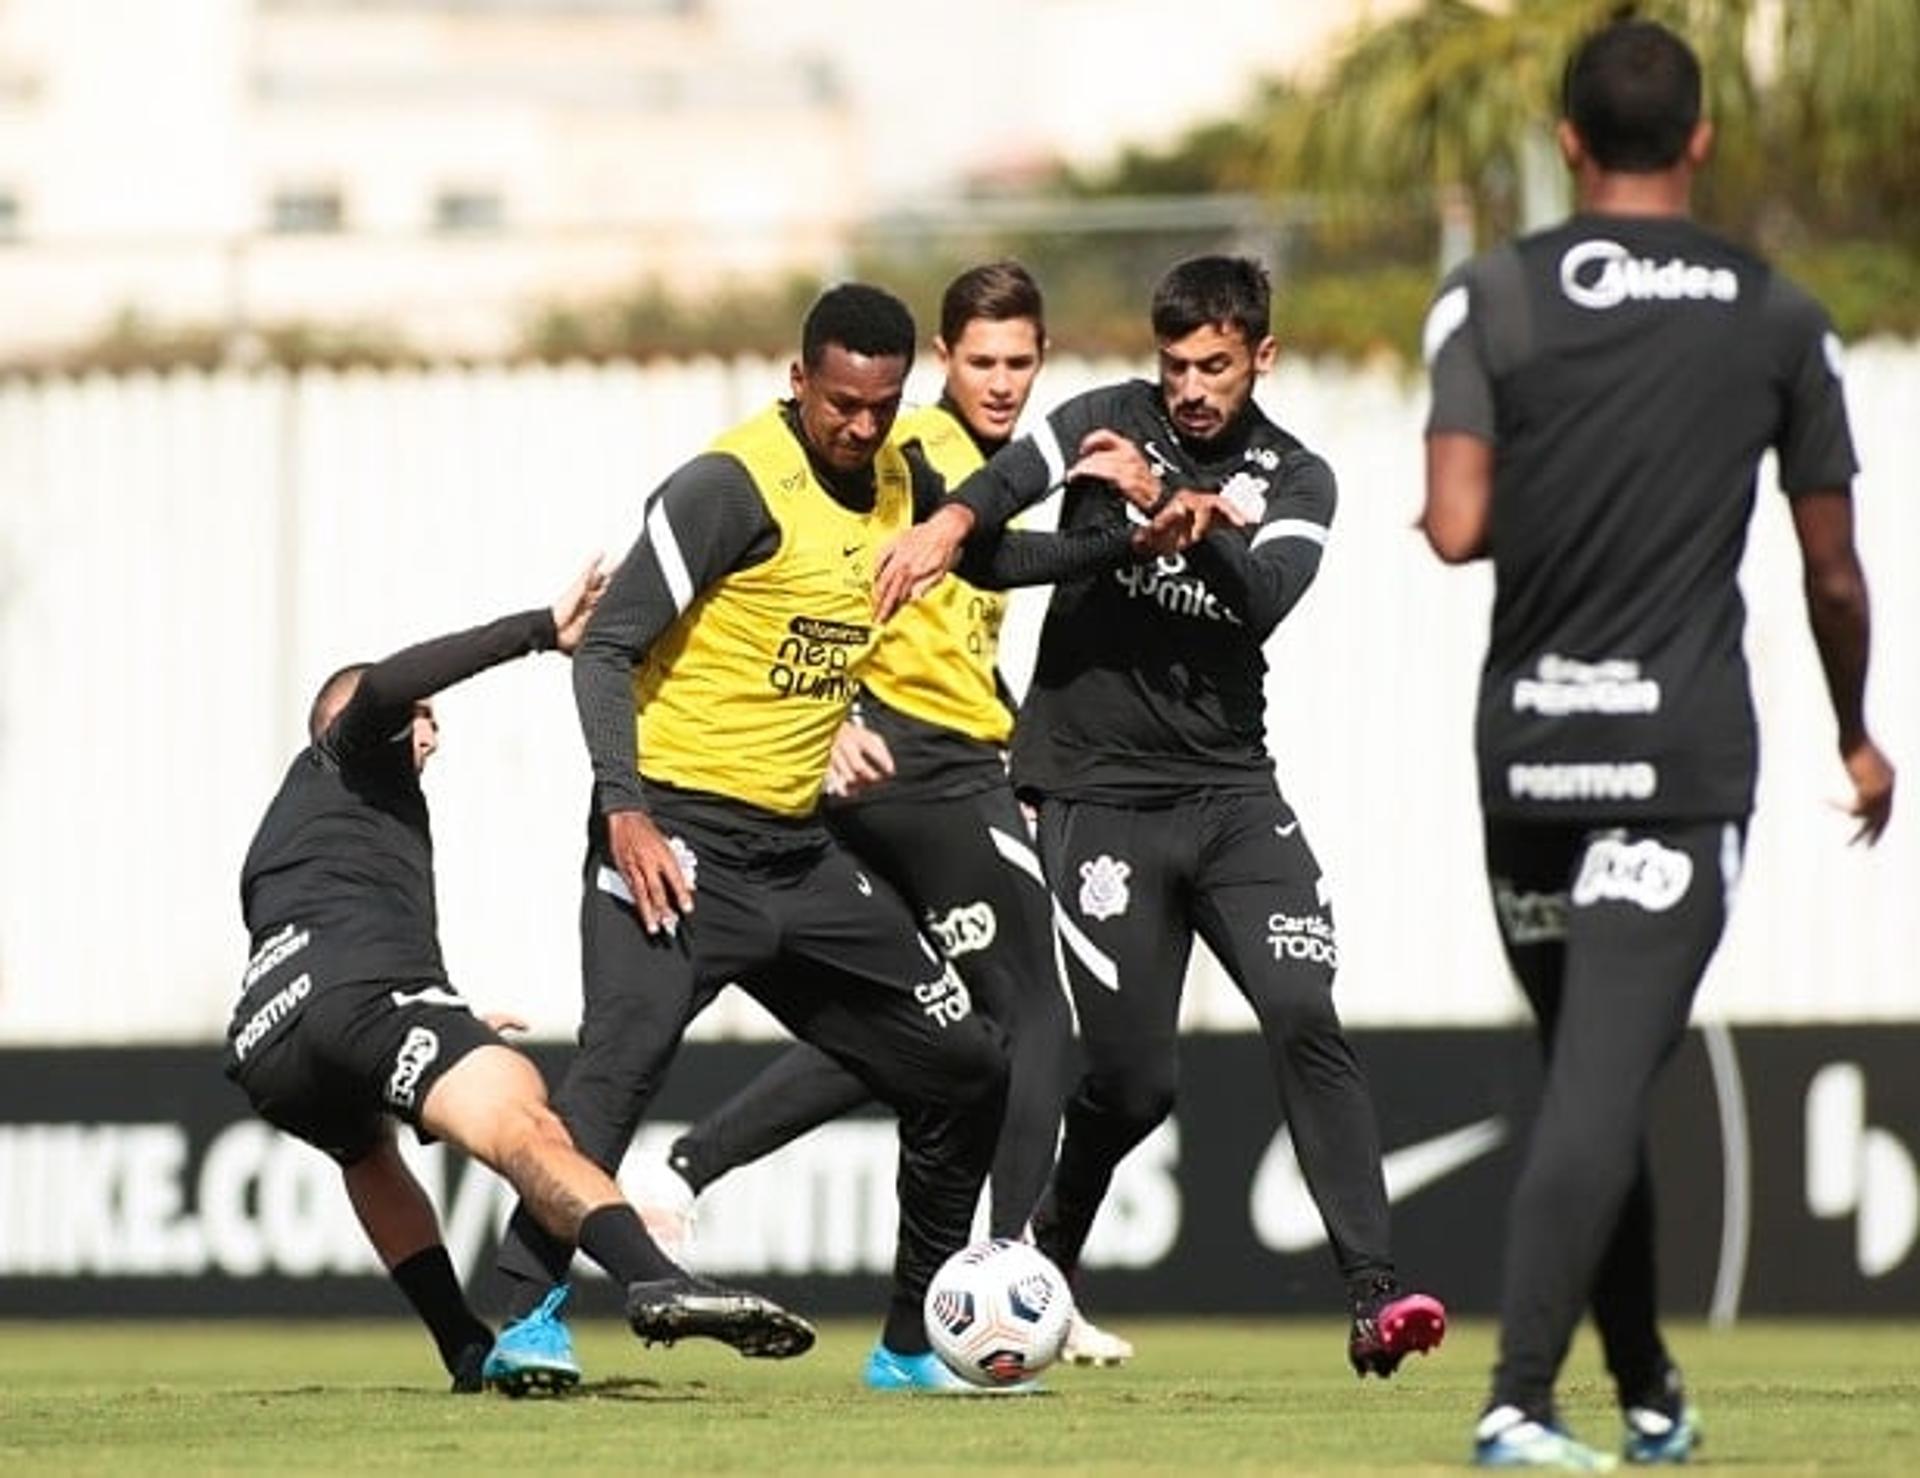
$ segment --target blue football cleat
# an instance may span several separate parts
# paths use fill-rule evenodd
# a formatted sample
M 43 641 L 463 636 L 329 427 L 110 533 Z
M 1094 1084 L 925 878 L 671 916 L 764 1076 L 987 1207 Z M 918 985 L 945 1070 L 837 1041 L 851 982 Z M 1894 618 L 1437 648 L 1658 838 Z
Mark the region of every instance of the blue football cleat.
M 876 1344 L 865 1363 L 862 1382 L 870 1390 L 879 1392 L 968 1397 L 1039 1394 L 1043 1389 L 1037 1381 L 1029 1380 L 1002 1386 L 981 1386 L 970 1383 L 955 1373 L 932 1350 L 916 1354 L 899 1354 L 882 1344 Z
M 1703 1440 L 1697 1409 L 1683 1404 L 1677 1417 L 1653 1407 L 1632 1407 L 1625 1412 L 1626 1434 L 1623 1455 L 1628 1463 L 1634 1465 L 1658 1465 L 1687 1463 Z
M 581 1376 L 568 1327 L 559 1316 L 570 1294 L 564 1283 L 553 1288 L 534 1311 L 501 1330 L 481 1369 L 485 1385 L 515 1397 L 537 1393 L 559 1394 L 579 1384 Z
M 1613 1456 L 1588 1447 L 1551 1423 L 1533 1419 L 1514 1406 L 1500 1406 L 1486 1413 L 1476 1430 L 1473 1461 L 1476 1466 L 1503 1468 L 1540 1468 L 1577 1471 L 1611 1471 L 1618 1462 Z

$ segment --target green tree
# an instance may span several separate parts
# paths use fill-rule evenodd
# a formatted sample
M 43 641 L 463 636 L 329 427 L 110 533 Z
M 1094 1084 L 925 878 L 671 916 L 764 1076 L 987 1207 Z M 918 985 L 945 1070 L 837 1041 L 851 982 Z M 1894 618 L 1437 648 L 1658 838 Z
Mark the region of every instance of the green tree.
M 1431 197 L 1442 213 L 1467 210 L 1481 227 L 1510 227 L 1517 185 L 1548 151 L 1565 60 L 1581 38 L 1620 11 L 1619 0 L 1520 0 L 1498 7 L 1469 0 L 1425 0 L 1390 21 L 1359 29 L 1343 48 L 1308 108 L 1274 116 L 1268 123 L 1269 186 L 1279 190 L 1308 190 L 1337 205 L 1365 207 L 1383 200 Z M 1755 94 L 1744 48 L 1756 0 L 1666 0 L 1637 7 L 1641 13 L 1674 24 L 1700 52 L 1709 80 L 1711 113 L 1739 129 L 1754 117 Z
M 1770 91 L 1768 151 L 1794 180 L 1803 214 L 1855 230 L 1909 232 L 1920 225 L 1920 4 L 1913 0 L 1806 0 L 1778 5 L 1778 34 L 1770 38 L 1777 58 Z
M 1422 0 L 1412 10 L 1354 33 L 1306 107 L 1272 111 L 1262 121 L 1272 190 L 1306 190 L 1349 208 L 1418 195 L 1468 206 L 1481 227 L 1510 228 L 1513 186 L 1529 165 L 1524 153 L 1550 136 L 1565 61 L 1581 38 L 1625 9 L 1673 26 L 1701 55 L 1719 159 L 1702 183 L 1702 214 L 1733 229 L 1766 233 L 1827 225 L 1845 230 L 1898 230 L 1920 223 L 1920 9 L 1914 0 L 1645 0 L 1628 8 L 1616 0 Z

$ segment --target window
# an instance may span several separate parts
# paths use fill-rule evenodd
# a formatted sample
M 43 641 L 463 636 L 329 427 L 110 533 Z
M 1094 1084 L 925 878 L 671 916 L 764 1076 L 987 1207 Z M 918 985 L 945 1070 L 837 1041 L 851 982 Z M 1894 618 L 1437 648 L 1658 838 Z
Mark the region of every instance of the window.
M 434 200 L 433 227 L 438 233 L 452 234 L 497 232 L 502 229 L 505 219 L 504 202 L 498 190 L 455 188 L 441 191 Z
M 269 227 L 273 232 L 287 234 L 331 233 L 342 230 L 344 223 L 344 207 L 340 190 L 329 187 L 296 187 L 277 190 L 271 198 Z

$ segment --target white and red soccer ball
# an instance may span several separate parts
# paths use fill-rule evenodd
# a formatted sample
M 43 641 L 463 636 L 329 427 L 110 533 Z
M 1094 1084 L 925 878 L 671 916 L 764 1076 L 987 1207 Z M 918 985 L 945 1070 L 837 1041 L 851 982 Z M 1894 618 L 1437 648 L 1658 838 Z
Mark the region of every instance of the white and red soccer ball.
M 951 1256 L 931 1280 L 924 1302 L 925 1324 L 933 1349 L 950 1369 L 972 1384 L 989 1387 L 1013 1385 L 1036 1376 L 1060 1356 L 1074 1311 L 1071 1289 L 1061 1271 L 1031 1244 L 1003 1238 L 975 1242 Z

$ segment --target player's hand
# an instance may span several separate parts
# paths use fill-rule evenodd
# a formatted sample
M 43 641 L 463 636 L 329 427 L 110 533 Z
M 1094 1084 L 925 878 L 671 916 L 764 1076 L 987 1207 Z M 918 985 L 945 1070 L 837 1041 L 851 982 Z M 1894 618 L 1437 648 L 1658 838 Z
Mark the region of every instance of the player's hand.
M 1258 521 L 1231 498 L 1217 493 L 1183 490 L 1176 494 L 1170 505 L 1186 509 L 1191 517 L 1191 544 L 1203 539 L 1217 526 L 1245 529 Z
M 1104 480 L 1132 505 L 1144 511 L 1155 507 L 1164 492 L 1161 476 L 1132 441 L 1112 430 L 1102 428 L 1089 432 L 1080 443 L 1079 458 L 1065 473 L 1067 479 L 1086 477 Z
M 842 724 L 834 738 L 825 784 L 827 794 L 837 797 L 849 797 L 893 777 L 895 767 L 889 749 L 882 736 L 860 724 L 849 721 Z
M 1885 755 L 1871 739 L 1863 739 L 1841 755 L 1854 789 L 1854 800 L 1845 810 L 1860 823 L 1850 839 L 1850 845 L 1864 842 L 1870 846 L 1878 842 L 1890 822 L 1895 786 L 1895 769 Z
M 924 594 L 956 565 L 964 539 L 973 531 L 974 513 L 963 505 L 948 502 L 890 543 L 881 553 L 875 569 L 874 602 L 876 621 L 885 622 L 909 601 Z
M 1131 548 L 1137 559 L 1148 559 L 1176 554 L 1188 548 L 1194 540 L 1192 509 L 1181 505 L 1176 498 L 1145 523 L 1134 527 L 1131 538 Z
M 523 1034 L 529 1030 L 529 1023 L 523 1018 L 514 1013 L 502 1011 L 486 1012 L 480 1016 L 481 1021 L 493 1031 L 503 1036 L 519 1034 Z
M 613 863 L 632 895 L 634 906 L 648 934 L 674 931 L 682 917 L 694 909 L 694 886 L 684 874 L 671 846 L 644 810 L 613 811 L 607 816 L 608 846 Z
M 603 555 L 596 553 L 585 567 L 553 603 L 551 608 L 556 630 L 556 649 L 570 655 L 578 646 L 591 616 L 607 586 L 608 576 L 601 569 Z

